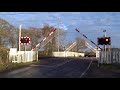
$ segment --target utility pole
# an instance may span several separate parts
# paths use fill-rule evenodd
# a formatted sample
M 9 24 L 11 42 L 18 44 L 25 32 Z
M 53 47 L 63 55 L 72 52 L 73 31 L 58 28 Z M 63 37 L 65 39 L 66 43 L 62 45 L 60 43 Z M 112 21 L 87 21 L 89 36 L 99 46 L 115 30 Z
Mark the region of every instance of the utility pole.
M 20 25 L 19 30 L 19 52 L 21 48 L 20 44 L 21 32 L 21 26 L 23 25 Z
M 59 28 L 60 18 L 58 18 L 58 53 L 59 51 L 59 46 L 60 44 L 59 37 L 60 39 L 59 34 Z
M 105 57 L 105 61 L 106 59 L 106 45 L 104 43 L 104 47 Z M 103 30 L 104 34 L 104 39 L 106 36 L 106 30 Z
M 21 62 L 21 60 L 20 57 L 21 59 L 20 55 L 21 47 L 20 43 L 21 35 L 21 26 L 23 25 L 20 25 L 19 30 L 19 45 L 18 58 L 19 62 Z
M 103 38 L 104 37 L 105 39 L 106 35 L 106 30 L 103 30 L 104 34 Z M 106 45 L 104 43 L 104 52 L 106 49 Z

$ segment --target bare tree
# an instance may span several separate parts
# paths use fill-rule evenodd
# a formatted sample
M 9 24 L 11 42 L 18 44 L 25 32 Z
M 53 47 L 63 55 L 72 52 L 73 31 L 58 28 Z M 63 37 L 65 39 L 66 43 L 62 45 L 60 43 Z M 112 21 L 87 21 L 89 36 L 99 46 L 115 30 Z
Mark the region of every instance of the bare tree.
M 16 42 L 14 41 L 16 40 L 15 36 L 16 32 L 15 31 L 15 27 L 13 26 L 5 20 L 0 18 L 0 62 L 2 63 L 6 63 L 8 58 L 7 59 L 8 52 L 7 54 L 8 49 L 9 51 L 8 46 L 12 46 L 13 47 Z
M 78 52 L 80 49 L 86 49 L 87 47 L 85 44 L 85 40 L 79 37 L 77 37 L 76 40 L 77 43 L 76 48 Z
M 45 47 L 44 48 L 45 53 L 46 51 L 46 55 L 51 55 L 54 50 L 55 52 L 56 45 L 56 41 L 55 43 L 56 37 L 55 39 L 55 34 L 54 32 L 51 36 L 46 39 L 45 43 L 47 43 Z M 53 30 L 51 29 L 55 27 L 51 26 L 50 26 L 47 24 L 46 23 L 42 29 L 42 33 L 43 37 L 45 37 L 49 35 L 49 33 Z M 47 42 L 51 39 L 52 39 L 48 44 Z
M 22 37 L 26 36 L 30 37 L 30 44 L 27 45 L 26 50 L 31 50 L 35 45 L 39 43 L 39 39 L 42 37 L 41 34 L 41 28 L 29 27 L 31 28 L 24 29 L 26 28 L 22 28 L 21 32 L 21 36 L 24 36 Z M 24 45 L 21 45 L 21 49 L 24 50 Z
M 2 45 L 14 47 L 14 46 L 16 43 L 16 37 L 18 36 L 16 30 L 17 29 L 5 20 L 4 19 L 0 19 L 0 45 Z

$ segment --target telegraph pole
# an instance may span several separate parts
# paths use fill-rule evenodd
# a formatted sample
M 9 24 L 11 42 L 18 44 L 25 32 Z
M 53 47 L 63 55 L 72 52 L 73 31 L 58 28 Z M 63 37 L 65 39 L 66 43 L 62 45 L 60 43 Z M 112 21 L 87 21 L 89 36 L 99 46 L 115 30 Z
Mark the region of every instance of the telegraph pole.
M 103 38 L 104 37 L 105 39 L 106 35 L 106 30 L 103 30 L 104 34 Z M 104 43 L 104 52 L 106 49 L 106 45 Z
M 105 61 L 106 59 L 106 45 L 104 43 L 104 47 L 105 57 Z M 104 34 L 104 39 L 106 36 L 106 30 L 103 30 Z
M 21 31 L 21 26 L 23 25 L 20 25 L 19 30 L 19 52 L 21 48 L 20 43 Z
M 58 18 L 58 53 L 59 51 L 59 47 L 60 43 L 59 38 L 59 28 L 60 18 Z
M 19 50 L 18 54 L 19 62 L 21 62 L 20 55 L 21 47 L 20 43 L 21 35 L 21 26 L 23 25 L 20 25 L 19 30 Z

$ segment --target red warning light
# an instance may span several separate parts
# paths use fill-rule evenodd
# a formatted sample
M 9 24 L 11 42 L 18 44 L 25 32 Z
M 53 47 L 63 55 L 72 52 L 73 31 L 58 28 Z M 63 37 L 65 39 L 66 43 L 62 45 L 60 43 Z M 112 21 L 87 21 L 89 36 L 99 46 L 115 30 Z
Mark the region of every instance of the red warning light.
M 30 44 L 30 37 L 26 36 L 26 37 L 21 36 L 20 40 L 20 44 L 23 44 L 21 45 L 26 44 L 28 44 L 26 45 Z

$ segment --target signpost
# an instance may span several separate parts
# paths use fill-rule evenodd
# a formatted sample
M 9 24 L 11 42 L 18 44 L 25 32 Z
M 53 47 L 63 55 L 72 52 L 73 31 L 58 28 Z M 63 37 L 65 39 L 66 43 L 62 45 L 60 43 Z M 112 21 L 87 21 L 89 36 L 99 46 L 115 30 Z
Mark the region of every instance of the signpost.
M 106 48 L 107 45 L 109 45 L 110 47 L 111 43 L 111 37 L 107 37 L 106 34 L 106 30 L 103 30 L 104 33 L 103 37 L 96 38 L 98 39 L 98 45 L 103 45 L 104 50 L 103 48 L 104 54 L 104 61 L 106 61 L 105 64 L 107 62 L 106 57 L 106 52 L 111 48 Z
M 20 43 L 21 44 L 25 46 L 24 53 L 24 61 L 26 61 L 26 54 L 25 56 L 26 50 L 26 45 L 30 44 L 30 37 L 26 36 L 26 37 L 21 36 Z

